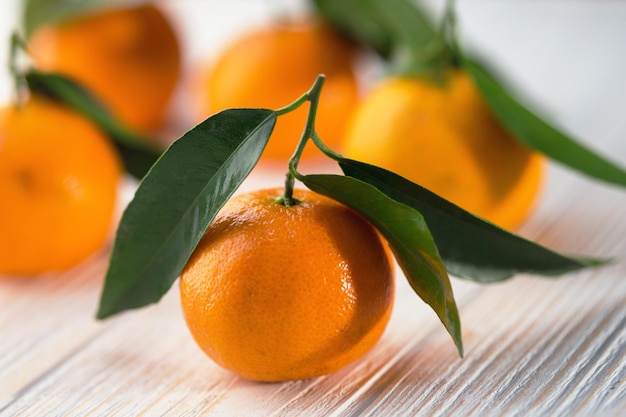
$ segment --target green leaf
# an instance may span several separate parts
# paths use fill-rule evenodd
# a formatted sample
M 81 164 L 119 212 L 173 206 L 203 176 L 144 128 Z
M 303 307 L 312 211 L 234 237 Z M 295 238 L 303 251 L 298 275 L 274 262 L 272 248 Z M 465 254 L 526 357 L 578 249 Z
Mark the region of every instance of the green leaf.
M 433 236 L 447 269 L 452 275 L 478 282 L 489 283 L 505 280 L 520 272 L 552 276 L 587 267 L 601 265 L 606 261 L 570 257 L 557 253 L 538 244 L 502 229 L 495 225 L 479 218 L 428 190 L 396 174 L 378 167 L 349 159 L 339 159 L 339 164 L 346 175 L 371 184 L 391 198 L 412 207 L 423 215 Z
M 24 74 L 31 91 L 48 96 L 58 101 L 80 113 L 101 128 L 114 142 L 119 151 L 126 169 L 130 174 L 140 179 L 145 175 L 161 154 L 161 151 L 151 144 L 151 139 L 142 137 L 138 134 L 129 130 L 115 119 L 97 99 L 83 87 L 69 78 L 55 73 L 44 73 L 31 70 Z
M 384 58 L 388 58 L 400 50 L 407 48 L 417 52 L 425 52 L 435 36 L 435 31 L 429 17 L 412 0 L 312 0 L 315 6 L 320 14 L 355 40 L 372 48 Z
M 266 144 L 276 121 L 276 114 L 270 110 L 256 109 L 230 109 L 214 115 L 187 132 L 166 151 L 140 183 L 134 198 L 126 208 L 118 229 L 97 315 L 101 319 L 128 309 L 141 307 L 156 302 L 167 292 L 182 270 L 209 225 L 219 210 L 232 195 L 256 164 Z
M 571 168 L 594 178 L 622 186 L 626 186 L 626 171 L 622 168 L 580 144 L 573 139 L 546 122 L 516 100 L 512 95 L 486 68 L 475 61 L 466 58 L 462 63 L 473 79 L 476 85 L 497 117 L 516 138 L 530 147 Z
M 430 232 L 421 214 L 416 210 L 389 197 L 370 184 L 351 177 L 332 175 L 308 175 L 297 177 L 311 190 L 331 198 L 353 209 L 373 224 L 387 240 L 399 264 L 413 289 L 435 312 L 453 339 L 461 356 L 463 355 L 462 339 L 460 319 L 448 276 Z
M 114 5 L 128 5 L 129 0 L 83 0 L 79 1 L 73 0 L 24 0 L 22 11 L 22 22 L 24 36 L 28 39 L 39 28 L 45 25 L 53 25 L 66 20 L 88 13 L 105 6 Z

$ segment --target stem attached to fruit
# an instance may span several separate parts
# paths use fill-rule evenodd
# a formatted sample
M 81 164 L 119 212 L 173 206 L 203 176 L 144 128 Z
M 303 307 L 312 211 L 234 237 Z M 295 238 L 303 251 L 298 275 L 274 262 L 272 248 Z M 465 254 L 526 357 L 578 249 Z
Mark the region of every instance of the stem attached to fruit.
M 305 126 L 299 141 L 293 154 L 289 161 L 289 168 L 286 174 L 284 194 L 281 199 L 281 203 L 288 207 L 296 203 L 293 197 L 293 190 L 295 182 L 295 178 L 299 176 L 297 172 L 297 167 L 305 147 L 309 139 L 317 136 L 315 129 L 315 120 L 322 87 L 325 79 L 325 75 L 319 75 L 310 90 L 293 103 L 275 112 L 279 115 L 295 110 L 306 101 L 310 102 L 308 114 Z

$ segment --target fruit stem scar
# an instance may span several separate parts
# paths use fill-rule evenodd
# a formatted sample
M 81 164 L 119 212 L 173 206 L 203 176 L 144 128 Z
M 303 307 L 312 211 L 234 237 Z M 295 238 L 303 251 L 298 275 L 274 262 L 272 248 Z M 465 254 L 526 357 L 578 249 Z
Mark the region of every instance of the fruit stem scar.
M 293 110 L 298 107 L 306 101 L 310 102 L 306 123 L 296 148 L 289 162 L 285 180 L 285 190 L 282 199 L 285 206 L 289 207 L 294 204 L 293 191 L 295 180 L 301 175 L 297 173 L 297 167 L 305 147 L 309 139 L 316 135 L 315 130 L 315 120 L 322 87 L 326 77 L 321 73 L 316 79 L 310 90 L 293 103 L 277 111 L 279 115 Z
M 19 185 L 21 187 L 26 190 L 31 190 L 34 186 L 34 182 L 35 182 L 32 174 L 28 171 L 24 170 L 21 170 L 15 173 L 15 180 Z
M 285 201 L 284 196 L 279 196 L 281 197 L 276 198 L 274 202 L 275 204 L 282 205 L 286 207 L 292 207 L 300 203 L 302 201 L 297 199 L 293 198 L 288 202 Z

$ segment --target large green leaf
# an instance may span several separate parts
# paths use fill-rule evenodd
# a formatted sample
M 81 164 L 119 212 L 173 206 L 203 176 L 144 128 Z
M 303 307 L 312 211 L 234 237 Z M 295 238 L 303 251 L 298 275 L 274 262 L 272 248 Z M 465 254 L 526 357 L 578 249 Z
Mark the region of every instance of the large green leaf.
M 461 356 L 463 351 L 460 319 L 448 276 L 430 232 L 421 214 L 409 206 L 394 200 L 366 182 L 350 177 L 334 175 L 307 175 L 298 178 L 311 190 L 329 197 L 353 209 L 373 224 L 387 240 L 399 264 L 413 289 L 435 312 L 453 339 Z
M 130 174 L 140 179 L 145 175 L 161 154 L 161 151 L 151 144 L 151 140 L 131 131 L 116 120 L 100 102 L 91 93 L 71 79 L 57 73 L 45 73 L 34 70 L 30 70 L 24 75 L 31 91 L 48 96 L 70 107 L 90 120 L 105 132 L 113 141 L 119 151 L 126 169 Z
M 592 177 L 618 185 L 626 186 L 626 171 L 622 168 L 587 148 L 543 120 L 516 100 L 513 96 L 494 75 L 476 61 L 465 59 L 463 65 L 471 75 L 477 87 L 497 117 L 516 138 L 530 147 L 544 154 L 552 159 Z
M 74 17 L 91 12 L 105 6 L 116 5 L 125 6 L 139 2 L 136 0 L 83 0 L 79 1 L 73 0 L 24 0 L 22 4 L 22 23 L 24 36 L 28 39 L 37 29 L 45 25 L 53 25 Z
M 339 159 L 339 163 L 345 174 L 371 184 L 391 198 L 414 208 L 423 215 L 449 272 L 458 277 L 485 283 L 504 280 L 520 272 L 544 275 L 556 275 L 590 266 L 602 264 L 602 261 L 570 257 L 555 252 L 538 244 L 511 233 L 479 218 L 428 190 L 396 174 L 378 167 L 348 159 Z
M 270 110 L 256 109 L 232 109 L 218 113 L 196 126 L 171 145 L 140 183 L 134 198 L 125 210 L 118 229 L 97 315 L 101 319 L 127 309 L 136 308 L 157 302 L 169 289 L 180 273 L 209 225 L 219 210 L 232 195 L 256 164 L 266 144 L 276 121 L 276 114 Z

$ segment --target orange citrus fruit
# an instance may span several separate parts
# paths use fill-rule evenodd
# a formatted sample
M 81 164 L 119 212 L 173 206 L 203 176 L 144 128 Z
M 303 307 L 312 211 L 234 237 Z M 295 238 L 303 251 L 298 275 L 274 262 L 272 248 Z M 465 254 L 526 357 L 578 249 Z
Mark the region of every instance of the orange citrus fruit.
M 318 22 L 281 23 L 251 32 L 227 47 L 208 70 L 201 75 L 202 83 L 200 96 L 202 118 L 226 108 L 243 107 L 258 107 L 276 109 L 291 103 L 309 89 L 319 74 L 326 74 L 326 79 L 319 103 L 316 121 L 316 130 L 325 142 L 332 147 L 340 143 L 347 115 L 357 102 L 357 84 L 353 70 L 354 46 L 327 26 Z M 304 106 L 295 111 L 280 117 L 263 156 L 265 160 L 287 160 L 292 155 L 305 124 L 308 109 Z M 312 149 L 306 149 L 305 157 L 313 156 Z
M 66 270 L 87 258 L 102 246 L 109 234 L 121 170 L 117 153 L 100 131 L 84 118 L 52 101 L 34 96 L 22 106 L 12 106 L 0 110 L 0 219 L 0 274 L 29 275 L 50 271 Z
M 289 207 L 277 202 L 282 189 L 268 189 L 245 194 L 231 199 L 220 212 L 193 254 L 181 276 L 180 283 L 183 312 L 192 334 L 205 353 L 221 365 L 248 379 L 262 381 L 279 381 L 310 378 L 330 373 L 357 359 L 368 351 L 380 337 L 389 319 L 393 303 L 393 273 L 387 252 L 375 229 L 366 221 L 350 209 L 334 201 L 308 191 L 296 190 L 294 196 L 298 203 Z
M 423 79 L 413 78 L 388 78 L 373 88 L 355 110 L 345 136 L 344 153 L 348 157 L 383 167 L 425 187 L 458 205 L 502 227 L 510 229 L 518 227 L 531 211 L 541 183 L 544 163 L 544 157 L 532 151 L 513 138 L 497 121 L 467 74 L 459 70 L 450 73 L 445 83 L 440 86 Z
M 66 20 L 54 26 L 45 26 L 35 32 L 30 41 L 29 51 L 39 69 L 43 71 L 57 71 L 73 78 L 86 87 L 107 105 L 115 115 L 132 127 L 144 132 L 155 131 L 163 124 L 168 106 L 180 76 L 181 66 L 180 50 L 176 34 L 163 13 L 152 4 L 141 4 L 135 6 L 111 8 Z

